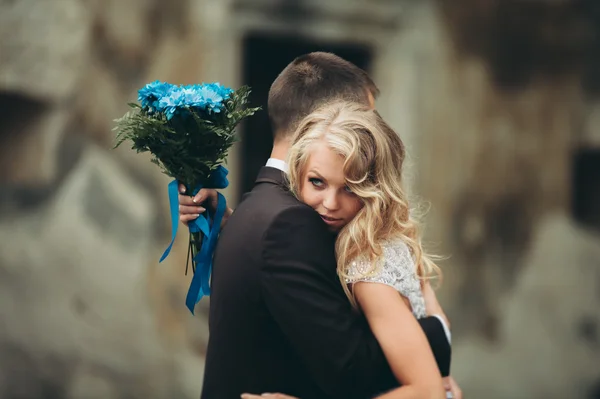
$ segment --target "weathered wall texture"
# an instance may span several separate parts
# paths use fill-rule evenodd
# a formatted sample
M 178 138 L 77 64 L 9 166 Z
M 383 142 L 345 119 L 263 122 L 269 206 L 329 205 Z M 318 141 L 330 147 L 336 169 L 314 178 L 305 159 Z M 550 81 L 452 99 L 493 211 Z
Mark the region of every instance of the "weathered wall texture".
M 202 360 L 207 330 L 203 316 L 191 318 L 183 305 L 187 282 L 183 270 L 186 243 L 182 235 L 172 256 L 160 266 L 157 261 L 170 236 L 166 191 L 167 179 L 143 156 L 133 154 L 127 147 L 112 152 L 112 120 L 126 112 L 125 104 L 135 98 L 135 89 L 150 79 L 176 80 L 184 83 L 202 80 L 202 33 L 188 2 L 128 1 L 0 1 L 0 99 L 2 120 L 0 135 L 0 398 L 56 397 L 85 398 L 143 397 L 148 398 L 198 398 L 202 376 Z
M 597 206 L 591 207 L 576 221 L 573 212 L 576 192 L 598 200 L 598 184 L 590 180 L 583 189 L 574 172 L 575 159 L 582 150 L 600 157 L 598 142 L 596 71 L 592 71 L 598 26 L 597 14 L 575 2 L 466 2 L 438 2 L 439 8 L 423 6 L 415 15 L 420 23 L 411 23 L 413 32 L 427 31 L 422 37 L 413 33 L 417 56 L 412 57 L 418 65 L 413 76 L 421 85 L 413 99 L 417 104 L 413 124 L 415 191 L 431 204 L 426 232 L 436 251 L 450 258 L 442 264 L 447 276 L 441 292 L 455 326 L 455 375 L 470 396 L 492 398 L 597 398 L 600 386 L 599 307 L 600 241 Z M 600 170 L 587 169 L 586 173 L 597 176 Z
M 196 398 L 199 394 L 207 332 L 205 315 L 191 317 L 183 305 L 189 277 L 182 276 L 186 245 L 183 233 L 170 257 L 161 265 L 157 261 L 170 236 L 166 185 L 169 180 L 144 156 L 134 154 L 126 147 L 111 151 L 113 119 L 121 116 L 141 85 L 155 79 L 186 83 L 227 78 L 223 83 L 238 86 L 243 67 L 240 63 L 243 9 L 232 12 L 230 1 L 84 0 L 0 0 L 0 317 L 0 398 Z M 572 212 L 575 187 L 573 160 L 583 148 L 594 156 L 600 147 L 596 37 L 594 2 L 432 1 L 408 2 L 397 30 L 376 44 L 373 74 L 383 92 L 378 107 L 410 145 L 412 191 L 432 205 L 427 218 L 427 240 L 436 244 L 434 251 L 451 257 L 442 264 L 447 276 L 440 294 L 454 324 L 454 372 L 469 398 L 600 398 L 600 298 L 600 214 L 593 212 L 576 221 Z M 334 24 L 323 23 L 313 34 L 340 38 L 351 30 L 352 18 L 341 18 Z M 234 151 L 230 166 L 233 188 L 240 166 Z M 384 16 L 388 2 L 379 1 L 376 8 Z M 253 13 L 246 20 L 260 26 L 261 18 Z M 266 0 L 255 9 L 268 9 Z

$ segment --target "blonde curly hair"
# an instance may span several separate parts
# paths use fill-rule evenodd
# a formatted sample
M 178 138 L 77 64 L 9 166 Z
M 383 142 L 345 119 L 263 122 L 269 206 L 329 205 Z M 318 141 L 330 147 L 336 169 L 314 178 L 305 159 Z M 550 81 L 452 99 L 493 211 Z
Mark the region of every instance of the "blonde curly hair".
M 347 285 L 349 268 L 352 262 L 365 257 L 370 260 L 371 269 L 365 271 L 365 276 L 373 273 L 380 263 L 384 243 L 400 239 L 407 244 L 415 260 L 417 276 L 423 281 L 441 276 L 441 271 L 430 255 L 426 254 L 422 247 L 418 223 L 411 214 L 409 203 L 402 184 L 402 168 L 405 157 L 405 147 L 399 136 L 375 111 L 360 104 L 345 102 L 337 102 L 323 107 L 307 116 L 299 125 L 293 137 L 288 157 L 289 172 L 288 177 L 290 189 L 299 198 L 306 171 L 306 166 L 314 145 L 326 145 L 344 159 L 343 170 L 348 187 L 362 201 L 363 206 L 354 219 L 340 230 L 336 243 L 337 273 L 350 302 L 357 307 L 356 302 Z

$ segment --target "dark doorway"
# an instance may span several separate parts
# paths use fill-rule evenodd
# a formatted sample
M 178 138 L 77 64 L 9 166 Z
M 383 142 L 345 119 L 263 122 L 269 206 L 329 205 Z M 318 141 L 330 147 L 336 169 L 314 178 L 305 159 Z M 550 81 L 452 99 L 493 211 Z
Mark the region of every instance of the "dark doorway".
M 600 149 L 585 149 L 577 151 L 574 158 L 573 175 L 573 215 L 576 220 L 587 227 L 600 231 Z
M 252 87 L 251 106 L 261 106 L 264 110 L 245 121 L 241 131 L 242 139 L 241 177 L 242 193 L 249 191 L 253 185 L 259 169 L 264 165 L 270 154 L 272 145 L 272 134 L 266 108 L 269 89 L 273 81 L 286 66 L 298 56 L 315 51 L 324 51 L 334 53 L 369 72 L 372 57 L 371 50 L 366 46 L 344 43 L 333 43 L 313 41 L 295 36 L 278 36 L 263 34 L 250 34 L 244 39 L 243 48 L 243 83 Z

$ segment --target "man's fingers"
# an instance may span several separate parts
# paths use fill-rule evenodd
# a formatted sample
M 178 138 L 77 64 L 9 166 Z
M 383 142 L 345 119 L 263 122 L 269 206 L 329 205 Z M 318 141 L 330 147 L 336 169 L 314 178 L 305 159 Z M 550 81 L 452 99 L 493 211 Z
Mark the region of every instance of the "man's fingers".
M 463 394 L 461 389 L 456 385 L 455 384 L 452 390 L 455 399 L 463 399 Z
M 196 195 L 193 199 L 194 203 L 199 204 L 203 203 L 205 201 L 209 200 L 212 202 L 211 203 L 216 201 L 218 197 L 218 193 L 216 190 L 212 189 L 201 189 Z
M 193 202 L 196 204 L 200 204 L 205 201 L 205 200 L 207 197 L 207 189 L 201 189 L 193 198 Z
M 181 220 L 183 222 L 190 222 L 193 220 L 199 219 L 198 218 L 202 212 L 196 213 L 188 212 L 190 213 L 180 213 L 179 216 L 179 220 Z
M 454 389 L 450 389 L 452 390 L 447 391 L 447 398 L 452 399 L 463 399 L 462 391 L 457 387 Z
M 208 199 L 213 200 L 217 198 L 217 192 L 214 190 L 203 189 L 198 192 L 195 196 L 191 197 L 187 195 L 179 194 L 179 203 L 187 205 L 200 205 Z M 213 194 L 214 191 L 214 196 Z
M 179 219 L 184 225 L 188 225 L 188 223 L 198 218 L 201 213 L 205 212 L 205 208 L 197 206 L 181 205 L 181 198 L 185 196 L 180 196 L 179 215 Z M 190 199 L 189 197 L 186 198 Z
M 182 215 L 190 215 L 192 214 L 197 215 L 201 213 L 205 212 L 205 208 L 200 206 L 195 206 L 179 205 L 179 214 Z
M 183 197 L 187 198 L 190 202 L 199 204 L 203 202 L 208 199 L 215 200 L 218 198 L 218 192 L 213 189 L 208 189 L 204 188 L 200 190 L 195 196 L 191 197 L 188 195 L 186 195 L 186 189 L 183 184 L 179 184 L 178 188 L 180 196 L 179 194 L 180 203 Z
M 453 399 L 462 399 L 463 397 L 462 391 L 456 382 L 453 377 L 447 377 L 443 379 L 444 386 L 446 390 L 452 394 L 447 396 Z
M 181 195 L 181 193 L 178 197 L 179 203 L 181 205 L 191 206 L 195 206 L 197 205 L 193 202 L 193 198 L 190 197 L 186 195 Z
M 248 394 L 246 393 L 241 395 L 241 399 L 298 399 L 298 398 L 278 393 L 264 393 L 261 395 Z
M 199 204 L 203 202 L 209 195 L 208 191 L 212 191 L 214 190 L 202 189 L 194 196 L 193 201 L 195 202 L 193 203 Z

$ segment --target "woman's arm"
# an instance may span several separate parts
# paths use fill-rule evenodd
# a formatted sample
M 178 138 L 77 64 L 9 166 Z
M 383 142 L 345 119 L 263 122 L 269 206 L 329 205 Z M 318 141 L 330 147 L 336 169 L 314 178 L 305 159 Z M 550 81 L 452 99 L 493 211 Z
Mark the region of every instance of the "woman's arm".
M 445 398 L 445 391 L 439 370 L 427 339 L 413 314 L 401 295 L 392 287 L 384 284 L 365 282 L 356 282 L 353 286 L 354 294 L 368 321 L 371 329 L 379 343 L 394 374 L 402 386 L 378 397 L 378 399 L 432 399 Z

